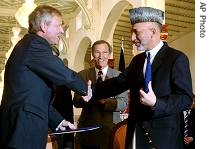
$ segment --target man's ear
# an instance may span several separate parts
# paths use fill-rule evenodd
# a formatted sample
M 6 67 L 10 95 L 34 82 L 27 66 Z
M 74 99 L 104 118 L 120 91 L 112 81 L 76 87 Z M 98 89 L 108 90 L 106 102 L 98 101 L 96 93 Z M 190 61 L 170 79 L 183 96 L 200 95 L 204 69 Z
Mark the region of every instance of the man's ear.
M 41 22 L 40 27 L 41 30 L 44 34 L 46 32 L 47 28 L 47 26 L 45 22 Z

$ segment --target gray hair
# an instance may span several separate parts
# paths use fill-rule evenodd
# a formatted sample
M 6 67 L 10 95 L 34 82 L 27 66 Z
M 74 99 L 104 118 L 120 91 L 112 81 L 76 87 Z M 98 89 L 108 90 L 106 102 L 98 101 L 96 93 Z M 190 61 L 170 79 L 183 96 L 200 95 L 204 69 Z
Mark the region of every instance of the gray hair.
M 31 33 L 36 33 L 41 30 L 40 26 L 43 21 L 47 23 L 45 24 L 50 24 L 52 19 L 54 15 L 61 16 L 62 16 L 61 12 L 58 10 L 50 6 L 45 5 L 41 5 L 37 7 L 36 7 L 34 11 L 29 15 L 29 25 L 28 32 Z
M 162 25 L 164 18 L 164 12 L 162 10 L 153 8 L 151 7 L 141 7 L 137 8 L 134 8 L 129 10 L 130 16 L 130 20 L 132 25 L 136 24 L 134 23 L 147 22 L 156 22 L 160 24 L 161 25 Z

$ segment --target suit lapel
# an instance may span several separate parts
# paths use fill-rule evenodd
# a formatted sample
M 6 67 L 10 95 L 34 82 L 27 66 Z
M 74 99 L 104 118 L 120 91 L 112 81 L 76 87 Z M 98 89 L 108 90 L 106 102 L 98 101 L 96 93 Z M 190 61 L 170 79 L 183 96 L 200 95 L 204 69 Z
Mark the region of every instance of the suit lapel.
M 164 44 L 161 49 L 160 49 L 156 55 L 152 64 L 152 73 L 156 73 L 155 72 L 161 65 L 166 55 L 165 56 L 166 50 L 166 49 L 168 46 L 165 42 Z
M 113 77 L 113 75 L 112 70 L 108 67 L 107 73 L 105 77 L 105 80 Z
M 96 72 L 94 67 L 89 69 L 90 73 L 88 73 L 89 75 L 88 79 L 89 77 L 90 79 L 90 80 L 94 81 L 91 83 L 96 83 Z
M 143 70 L 146 57 L 146 52 L 143 53 L 139 55 L 140 59 L 139 57 L 138 60 L 137 65 L 139 65 L 134 68 L 140 68 L 136 70 L 137 69 L 133 70 L 135 72 L 136 71 L 137 76 L 138 80 L 142 80 L 143 77 L 144 79 L 144 75 Z

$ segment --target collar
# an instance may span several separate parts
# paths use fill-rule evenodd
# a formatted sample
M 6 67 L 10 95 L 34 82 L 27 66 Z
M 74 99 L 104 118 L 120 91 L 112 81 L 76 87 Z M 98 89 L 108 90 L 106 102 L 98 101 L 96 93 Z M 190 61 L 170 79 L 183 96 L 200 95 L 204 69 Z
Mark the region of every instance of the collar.
M 161 48 L 163 45 L 163 41 L 161 40 L 153 49 L 149 50 L 146 51 L 146 53 L 147 55 L 149 51 L 150 53 L 150 60 L 152 64 L 153 61 L 155 56 Z
M 108 70 L 108 66 L 104 67 L 101 71 L 103 72 L 103 76 L 106 76 Z M 100 70 L 95 67 L 96 75 L 97 75 Z

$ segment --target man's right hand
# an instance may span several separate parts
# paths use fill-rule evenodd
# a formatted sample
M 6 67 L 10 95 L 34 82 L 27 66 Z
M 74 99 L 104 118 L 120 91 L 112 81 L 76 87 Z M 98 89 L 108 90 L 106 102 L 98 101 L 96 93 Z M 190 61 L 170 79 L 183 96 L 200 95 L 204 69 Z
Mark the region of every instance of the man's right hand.
M 91 85 L 92 83 L 90 79 L 88 82 L 88 95 L 86 96 L 82 96 L 84 100 L 84 101 L 88 102 L 92 97 L 92 90 Z

